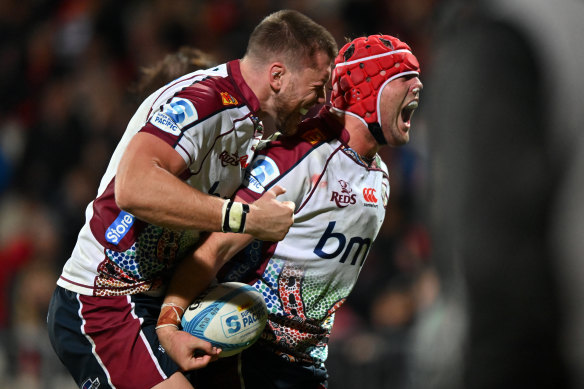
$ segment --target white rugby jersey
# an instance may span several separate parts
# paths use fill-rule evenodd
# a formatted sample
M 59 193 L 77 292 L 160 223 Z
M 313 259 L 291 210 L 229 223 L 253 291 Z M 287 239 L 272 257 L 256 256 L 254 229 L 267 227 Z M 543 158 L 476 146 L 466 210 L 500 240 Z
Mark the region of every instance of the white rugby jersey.
M 171 269 L 180 258 L 193 248 L 198 239 L 198 231 L 180 231 L 163 228 L 144 222 L 117 207 L 114 192 L 115 176 L 120 159 L 130 140 L 139 131 L 151 133 L 170 145 L 184 158 L 187 168 L 180 178 L 198 190 L 228 199 L 241 184 L 245 170 L 263 133 L 261 122 L 253 114 L 259 110 L 259 101 L 241 76 L 239 61 L 235 60 L 217 67 L 188 74 L 159 89 L 145 100 L 134 115 L 114 153 L 99 187 L 97 197 L 86 208 L 86 221 L 80 232 L 71 256 L 67 262 L 57 283 L 64 288 L 86 295 L 123 295 L 149 291 L 161 293 Z
M 327 343 L 332 328 L 335 312 L 343 303 L 353 288 L 371 246 L 384 220 L 389 193 L 389 180 L 387 168 L 378 155 L 370 167 L 363 163 L 347 145 L 348 133 L 324 108 L 317 117 L 303 121 L 297 138 L 278 138 L 260 149 L 249 168 L 244 182 L 245 188 L 237 192 L 245 201 L 253 201 L 263 192 L 276 184 L 283 186 L 287 191 L 277 199 L 293 201 L 296 205 L 293 225 L 284 239 L 278 243 L 254 241 L 224 267 L 219 274 L 221 281 L 242 281 L 252 285 L 263 294 L 269 310 L 269 320 L 260 343 L 274 349 L 277 354 L 292 361 L 305 361 L 316 364 L 323 363 L 327 356 Z

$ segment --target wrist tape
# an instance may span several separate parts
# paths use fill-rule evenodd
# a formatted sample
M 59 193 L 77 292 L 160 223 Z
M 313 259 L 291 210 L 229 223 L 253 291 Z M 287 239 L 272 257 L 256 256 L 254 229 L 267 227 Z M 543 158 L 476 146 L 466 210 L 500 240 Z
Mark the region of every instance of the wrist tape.
M 245 231 L 246 214 L 249 213 L 249 205 L 239 202 L 235 202 L 232 200 L 225 200 L 222 209 L 222 231 L 225 232 L 244 233 Z
M 158 329 L 164 327 L 173 326 L 180 330 L 182 316 L 185 310 L 181 306 L 171 303 L 166 303 L 161 305 L 161 311 L 155 329 Z

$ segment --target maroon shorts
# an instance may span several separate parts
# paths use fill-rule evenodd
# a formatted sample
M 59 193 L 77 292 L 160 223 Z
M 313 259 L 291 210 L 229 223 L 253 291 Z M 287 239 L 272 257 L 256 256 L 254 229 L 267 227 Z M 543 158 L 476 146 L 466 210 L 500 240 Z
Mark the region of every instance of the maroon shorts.
M 169 377 L 178 370 L 178 366 L 168 356 L 159 344 L 155 329 L 162 299 L 143 295 L 97 297 L 81 295 L 58 286 L 50 303 L 48 318 L 48 330 L 51 343 L 57 354 L 73 376 L 80 388 L 106 388 L 131 389 L 150 388 Z

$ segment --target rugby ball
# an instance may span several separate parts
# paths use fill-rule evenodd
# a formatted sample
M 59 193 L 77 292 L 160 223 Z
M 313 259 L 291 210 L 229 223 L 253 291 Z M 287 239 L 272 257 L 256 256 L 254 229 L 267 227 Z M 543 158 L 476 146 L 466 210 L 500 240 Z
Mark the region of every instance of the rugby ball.
M 200 295 L 186 310 L 182 318 L 182 329 L 199 338 L 205 340 L 222 349 L 219 357 L 225 357 L 237 354 L 252 345 L 260 336 L 266 324 L 268 313 L 266 305 L 262 296 L 256 289 L 249 285 L 237 282 L 226 282 L 213 285 Z

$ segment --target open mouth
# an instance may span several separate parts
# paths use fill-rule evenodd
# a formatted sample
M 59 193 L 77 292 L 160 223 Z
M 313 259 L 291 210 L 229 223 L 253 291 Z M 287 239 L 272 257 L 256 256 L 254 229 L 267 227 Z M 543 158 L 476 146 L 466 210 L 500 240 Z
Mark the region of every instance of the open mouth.
M 401 114 L 402 118 L 404 122 L 409 123 L 414 112 L 417 109 L 419 104 L 417 100 L 413 100 L 402 109 Z

